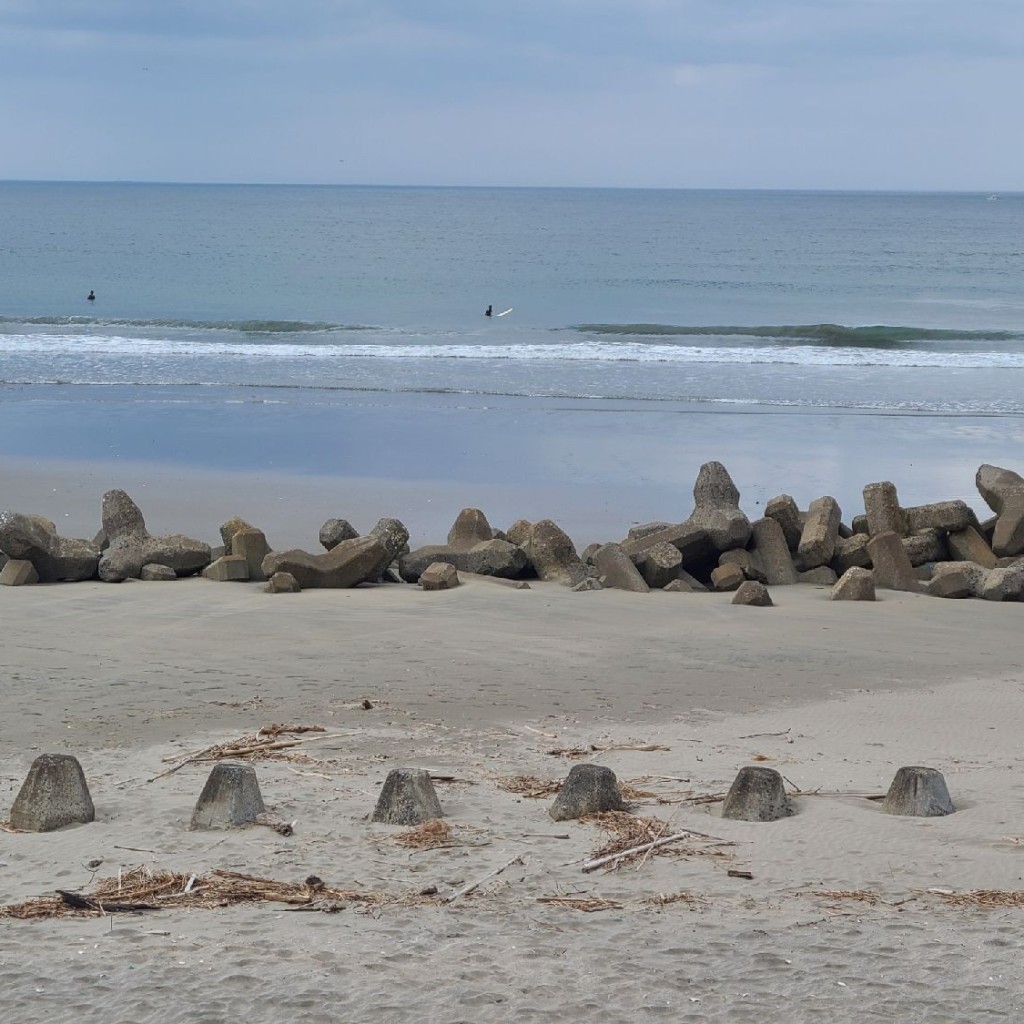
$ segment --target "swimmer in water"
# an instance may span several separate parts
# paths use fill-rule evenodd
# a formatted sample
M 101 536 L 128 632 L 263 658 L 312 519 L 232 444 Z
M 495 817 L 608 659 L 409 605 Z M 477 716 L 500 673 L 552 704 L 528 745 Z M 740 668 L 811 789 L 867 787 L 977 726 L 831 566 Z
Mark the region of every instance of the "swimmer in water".
M 487 317 L 493 317 L 493 309 L 492 305 L 488 305 L 484 315 Z
M 91 302 L 95 301 L 96 297 L 95 292 L 91 289 L 87 296 L 87 300 Z

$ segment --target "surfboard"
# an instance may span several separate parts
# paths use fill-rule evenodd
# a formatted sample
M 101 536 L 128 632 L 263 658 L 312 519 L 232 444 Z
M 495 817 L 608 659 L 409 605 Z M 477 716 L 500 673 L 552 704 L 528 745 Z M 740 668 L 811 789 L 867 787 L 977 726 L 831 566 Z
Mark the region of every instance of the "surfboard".
M 495 315 L 501 317 L 507 315 L 513 311 L 511 307 Z

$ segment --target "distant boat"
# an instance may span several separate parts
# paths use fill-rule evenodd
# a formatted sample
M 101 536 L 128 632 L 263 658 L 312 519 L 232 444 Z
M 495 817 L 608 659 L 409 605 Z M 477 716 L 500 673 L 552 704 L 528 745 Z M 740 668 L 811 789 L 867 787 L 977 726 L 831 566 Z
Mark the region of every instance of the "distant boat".
M 994 201 L 999 199 L 999 196 L 996 194 L 990 194 L 986 197 L 988 201 Z

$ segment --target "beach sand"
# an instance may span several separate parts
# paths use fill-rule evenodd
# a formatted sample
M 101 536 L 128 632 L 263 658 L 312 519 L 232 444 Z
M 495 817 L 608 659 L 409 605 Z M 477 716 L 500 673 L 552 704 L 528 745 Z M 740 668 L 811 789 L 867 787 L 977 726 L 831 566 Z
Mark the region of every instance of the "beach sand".
M 5 904 L 80 886 L 140 864 L 187 873 L 223 869 L 296 882 L 313 873 L 332 886 L 405 895 L 436 886 L 439 896 L 374 908 L 355 902 L 338 914 L 294 913 L 277 904 L 26 922 L 0 919 L 0 976 L 6 1019 L 13 1022 L 436 1021 L 872 1021 L 971 1022 L 1020 1019 L 1024 996 L 1019 940 L 1024 908 L 957 907 L 927 889 L 1024 891 L 1024 828 L 1020 817 L 1024 676 L 1020 607 L 882 592 L 876 604 L 831 603 L 823 587 L 775 588 L 775 609 L 732 607 L 729 595 L 575 593 L 548 583 L 518 591 L 481 578 L 440 594 L 400 585 L 267 596 L 259 586 L 192 579 L 172 583 L 76 584 L 1 589 L 0 819 L 38 753 L 74 753 L 84 766 L 98 814 L 95 823 L 45 835 L 0 833 L 0 896 Z M 593 825 L 550 820 L 545 799 L 513 795 L 498 783 L 517 774 L 558 781 L 579 761 L 606 765 L 641 792 L 636 812 L 708 836 L 614 871 L 583 873 L 580 862 L 610 838 Z M 186 826 L 211 765 L 194 763 L 154 781 L 173 757 L 284 722 L 325 726 L 326 734 L 295 749 L 315 760 L 255 762 L 269 813 L 296 825 L 291 837 L 260 826 L 229 832 L 192 832 Z M 448 848 L 412 851 L 393 842 L 400 830 L 366 821 L 389 769 L 416 766 L 456 780 L 436 786 L 454 838 Z M 738 769 L 753 762 L 776 768 L 799 791 L 793 817 L 767 824 L 723 820 L 719 803 L 680 802 L 726 791 Z M 943 771 L 958 812 L 943 819 L 892 818 L 867 796 L 885 793 L 897 767 L 925 764 Z M 442 898 L 518 856 L 518 862 L 450 906 Z M 615 905 L 593 913 L 541 900 L 554 895 L 606 900 Z M 592 747 L 580 761 L 548 751 Z

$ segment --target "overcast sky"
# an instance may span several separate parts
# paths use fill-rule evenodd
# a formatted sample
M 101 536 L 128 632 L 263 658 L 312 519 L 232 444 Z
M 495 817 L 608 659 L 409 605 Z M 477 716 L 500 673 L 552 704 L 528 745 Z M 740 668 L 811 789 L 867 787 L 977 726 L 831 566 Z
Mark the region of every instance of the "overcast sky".
M 532 0 L 6 0 L 0 0 L 0 178 L 192 181 L 1001 190 L 1024 189 L 1024 0 Z

